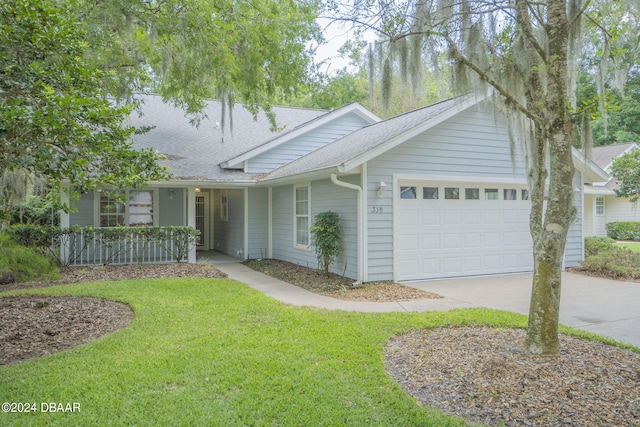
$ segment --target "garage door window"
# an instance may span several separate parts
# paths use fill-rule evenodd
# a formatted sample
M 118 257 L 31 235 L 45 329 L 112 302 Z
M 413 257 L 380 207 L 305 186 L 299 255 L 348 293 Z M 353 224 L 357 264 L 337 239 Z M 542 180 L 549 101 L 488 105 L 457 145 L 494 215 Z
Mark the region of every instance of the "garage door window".
M 521 193 L 523 202 L 524 201 L 527 200 L 529 200 L 529 190 L 525 189 L 522 189 Z
M 498 200 L 499 198 L 499 196 L 498 189 L 486 189 L 484 190 L 485 194 L 485 200 Z
M 465 188 L 465 199 L 468 200 L 479 200 L 479 189 L 477 188 Z
M 438 187 L 423 187 L 423 199 L 438 199 L 439 197 Z
M 457 200 L 460 198 L 459 189 L 458 187 L 446 187 L 445 190 L 445 199 L 450 200 Z
M 401 186 L 400 189 L 401 189 L 400 196 L 401 199 L 415 199 L 417 198 L 417 194 L 416 187 L 414 186 Z
M 515 189 L 504 189 L 504 200 L 517 200 L 517 190 Z

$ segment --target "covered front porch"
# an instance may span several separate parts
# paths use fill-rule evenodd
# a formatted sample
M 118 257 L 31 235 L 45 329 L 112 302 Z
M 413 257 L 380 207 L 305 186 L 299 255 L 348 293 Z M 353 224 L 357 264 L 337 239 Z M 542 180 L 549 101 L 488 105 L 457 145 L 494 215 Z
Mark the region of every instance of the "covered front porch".
M 268 189 L 231 186 L 202 182 L 187 183 L 158 183 L 141 190 L 126 190 L 119 199 L 111 192 L 94 192 L 81 194 L 78 200 L 74 202 L 70 213 L 61 212 L 61 227 L 78 226 L 83 229 L 102 230 L 129 227 L 149 227 L 167 229 L 174 227 L 192 227 L 200 232 L 198 239 L 189 249 L 183 260 L 192 263 L 198 262 L 198 254 L 222 254 L 237 261 L 252 258 L 264 258 L 268 256 L 268 196 Z M 132 263 L 130 252 L 128 257 L 87 256 L 72 265 L 88 265 L 110 263 Z M 172 262 L 169 256 L 155 257 L 156 249 L 146 251 L 147 257 L 134 257 L 139 263 Z M 97 241 L 94 253 L 104 252 L 104 242 Z M 162 247 L 170 246 L 172 242 L 168 241 L 157 244 Z

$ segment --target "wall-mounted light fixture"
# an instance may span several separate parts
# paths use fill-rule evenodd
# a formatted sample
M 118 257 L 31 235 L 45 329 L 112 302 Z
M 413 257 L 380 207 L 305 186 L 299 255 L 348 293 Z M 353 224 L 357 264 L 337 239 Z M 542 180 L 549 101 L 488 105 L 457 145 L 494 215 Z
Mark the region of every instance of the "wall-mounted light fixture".
M 378 198 L 382 198 L 384 194 L 384 192 L 386 188 L 386 183 L 383 181 L 381 181 L 378 188 L 377 192 L 377 196 Z
M 198 193 L 202 190 L 199 188 L 195 188 L 195 192 Z
M 173 199 L 174 197 L 174 189 L 169 189 L 169 199 Z

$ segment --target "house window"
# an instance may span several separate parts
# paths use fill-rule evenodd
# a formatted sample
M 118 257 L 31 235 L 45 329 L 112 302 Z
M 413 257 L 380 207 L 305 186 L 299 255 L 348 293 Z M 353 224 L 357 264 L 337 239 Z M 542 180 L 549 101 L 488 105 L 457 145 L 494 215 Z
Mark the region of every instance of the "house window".
M 98 227 L 106 227 L 125 226 L 125 204 L 118 194 L 100 194 L 99 205 L 99 216 Z
M 450 200 L 458 200 L 460 195 L 459 192 L 459 188 L 455 187 L 446 187 L 445 190 L 445 199 Z
M 485 200 L 498 200 L 499 198 L 499 196 L 498 189 L 486 189 L 484 190 L 485 196 Z
M 128 226 L 154 226 L 154 212 L 153 205 L 154 199 L 152 190 L 145 190 L 141 191 L 130 191 L 128 201 Z
M 604 216 L 605 214 L 605 200 L 604 196 L 597 196 L 595 199 L 595 215 L 600 216 Z
M 219 217 L 221 221 L 228 221 L 228 190 L 220 190 L 220 205 L 219 203 L 220 208 Z
M 295 206 L 295 247 L 301 247 L 308 248 L 309 244 L 310 216 L 310 187 L 308 184 L 301 186 L 295 186 L 294 190 Z
M 417 191 L 415 186 L 401 186 L 400 189 L 400 198 L 403 199 L 416 199 L 417 197 Z
M 465 199 L 468 200 L 479 200 L 479 189 L 477 188 L 465 188 Z
M 115 194 L 101 193 L 98 197 L 98 211 L 97 226 L 102 227 L 131 226 L 153 226 L 157 220 L 155 213 L 154 205 L 156 198 L 156 190 L 130 190 L 123 193 Z
M 438 187 L 423 187 L 423 199 L 438 199 L 439 195 L 438 194 Z
M 517 200 L 517 190 L 515 189 L 505 189 L 503 190 L 504 196 L 504 200 Z

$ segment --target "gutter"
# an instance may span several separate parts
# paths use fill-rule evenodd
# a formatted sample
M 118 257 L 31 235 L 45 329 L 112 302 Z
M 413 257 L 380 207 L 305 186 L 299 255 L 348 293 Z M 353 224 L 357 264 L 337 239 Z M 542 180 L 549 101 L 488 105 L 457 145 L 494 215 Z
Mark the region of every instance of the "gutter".
M 365 257 L 364 248 L 364 240 L 363 240 L 365 231 L 364 210 L 362 207 L 363 197 L 363 190 L 360 186 L 338 180 L 336 173 L 331 173 L 331 182 L 337 186 L 354 190 L 358 192 L 357 199 L 357 216 L 358 220 L 357 235 L 358 266 L 357 271 L 357 280 L 353 285 L 358 285 L 363 282 Z

